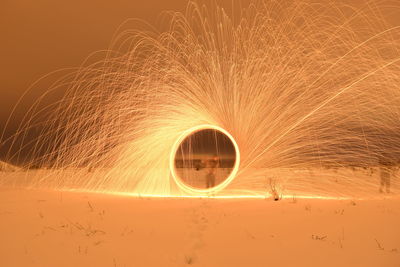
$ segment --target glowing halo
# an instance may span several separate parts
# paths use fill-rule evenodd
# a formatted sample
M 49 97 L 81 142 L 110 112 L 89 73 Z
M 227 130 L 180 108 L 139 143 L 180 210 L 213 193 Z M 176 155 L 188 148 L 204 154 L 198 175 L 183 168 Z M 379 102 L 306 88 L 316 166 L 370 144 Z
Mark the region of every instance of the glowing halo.
M 229 184 L 230 184 L 235 177 L 238 171 L 240 163 L 240 153 L 239 148 L 235 140 L 229 132 L 222 128 L 214 125 L 200 125 L 189 129 L 183 132 L 173 145 L 170 156 L 170 163 L 169 161 L 171 175 L 179 188 L 188 193 L 195 194 L 205 194 L 214 193 L 219 191 L 223 189 Z M 213 187 L 205 189 L 200 189 L 190 186 L 183 182 L 176 172 L 175 161 L 175 156 L 178 149 L 182 142 L 189 136 L 193 134 L 202 130 L 209 130 L 209 129 L 218 131 L 228 137 L 232 143 L 234 147 L 235 151 L 235 162 L 232 170 L 229 175 L 224 181 L 217 185 Z

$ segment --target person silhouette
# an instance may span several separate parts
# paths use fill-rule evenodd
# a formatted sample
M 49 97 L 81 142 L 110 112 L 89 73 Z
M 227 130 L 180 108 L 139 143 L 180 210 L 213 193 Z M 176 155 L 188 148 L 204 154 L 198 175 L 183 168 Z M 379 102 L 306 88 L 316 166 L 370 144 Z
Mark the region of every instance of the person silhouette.
M 379 169 L 380 167 L 380 183 L 379 192 L 383 194 L 383 190 L 385 187 L 386 193 L 390 193 L 391 180 L 391 176 L 394 175 L 394 171 L 395 171 L 394 165 L 392 161 L 387 159 L 381 159 Z
M 207 170 L 206 181 L 206 188 L 211 188 L 215 186 L 215 182 L 216 178 L 215 176 L 216 174 L 216 170 L 219 166 L 219 158 L 215 153 L 214 156 L 208 160 L 207 159 L 206 166 Z

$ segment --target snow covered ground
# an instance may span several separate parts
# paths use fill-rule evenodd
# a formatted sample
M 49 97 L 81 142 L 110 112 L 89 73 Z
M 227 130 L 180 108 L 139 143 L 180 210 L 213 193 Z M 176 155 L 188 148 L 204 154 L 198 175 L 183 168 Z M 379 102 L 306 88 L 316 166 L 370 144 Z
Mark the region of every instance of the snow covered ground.
M 0 266 L 6 267 L 25 266 L 51 267 L 56 266 L 111 266 L 297 266 L 400 266 L 400 199 L 396 197 L 389 198 L 385 195 L 371 200 L 286 199 L 278 201 L 267 199 L 230 199 L 140 198 L 125 196 L 102 194 L 20 189 L 3 186 L 0 191 Z

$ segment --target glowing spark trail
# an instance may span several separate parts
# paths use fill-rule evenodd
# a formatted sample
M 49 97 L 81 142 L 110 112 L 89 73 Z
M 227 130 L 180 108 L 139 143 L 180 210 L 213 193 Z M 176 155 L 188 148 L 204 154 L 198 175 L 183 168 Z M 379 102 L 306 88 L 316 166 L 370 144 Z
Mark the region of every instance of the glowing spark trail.
M 177 185 L 182 189 L 190 194 L 196 194 L 204 195 L 204 193 L 209 193 L 216 192 L 226 187 L 235 177 L 239 168 L 240 162 L 240 152 L 238 146 L 233 138 L 228 132 L 221 128 L 216 126 L 210 125 L 199 125 L 199 126 L 189 129 L 182 134 L 177 140 L 174 144 L 171 151 L 169 168 L 170 168 L 172 176 Z M 180 180 L 175 170 L 175 156 L 179 146 L 184 139 L 185 138 L 194 132 L 198 131 L 203 129 L 214 129 L 224 134 L 229 137 L 234 146 L 235 150 L 235 163 L 233 168 L 229 175 L 223 182 L 216 186 L 206 190 L 200 190 L 187 185 Z
M 399 2 L 383 2 L 369 3 L 357 8 L 332 2 L 312 3 L 297 1 L 255 1 L 234 20 L 221 8 L 214 4 L 208 7 L 189 2 L 186 13 L 169 13 L 168 25 L 162 32 L 122 30 L 103 60 L 86 65 L 63 79 L 48 92 L 68 84 L 69 90 L 59 103 L 43 107 L 44 95 L 32 109 L 33 115 L 27 118 L 13 140 L 2 140 L 11 143 L 10 156 L 11 160 L 30 147 L 33 165 L 48 166 L 51 170 L 39 170 L 37 178 L 31 180 L 30 185 L 51 188 L 156 196 L 208 196 L 211 192 L 214 197 L 269 196 L 289 196 L 294 195 L 326 197 L 371 197 L 378 192 L 379 170 L 383 162 L 394 168 L 400 163 L 400 25 L 391 25 L 380 14 L 385 10 L 400 11 Z M 221 184 L 210 190 L 197 190 L 182 183 L 175 173 L 174 158 L 181 141 L 196 129 L 202 129 L 206 126 L 226 134 L 235 146 L 237 160 L 230 176 Z M 26 137 L 37 125 L 44 126 L 42 133 L 33 142 Z M 393 195 L 400 193 L 399 178 L 393 178 L 391 187 Z

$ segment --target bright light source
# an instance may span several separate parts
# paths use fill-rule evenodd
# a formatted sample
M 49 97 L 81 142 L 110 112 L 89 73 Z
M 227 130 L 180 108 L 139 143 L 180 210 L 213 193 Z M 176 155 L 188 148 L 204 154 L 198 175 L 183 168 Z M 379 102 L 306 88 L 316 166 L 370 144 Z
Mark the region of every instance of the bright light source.
M 214 193 L 221 190 L 227 186 L 235 177 L 239 168 L 240 162 L 240 155 L 239 148 L 237 144 L 232 135 L 222 128 L 214 125 L 200 125 L 187 130 L 182 134 L 176 141 L 173 146 L 170 156 L 170 170 L 173 178 L 177 185 L 183 190 L 188 193 L 198 195 L 202 195 L 207 194 Z M 178 174 L 175 162 L 177 152 L 182 143 L 190 136 L 204 130 L 214 130 L 225 136 L 229 138 L 234 148 L 235 152 L 235 159 L 233 167 L 227 178 L 222 181 L 218 184 L 212 187 L 206 188 L 201 188 L 195 187 L 183 181 L 182 177 Z

